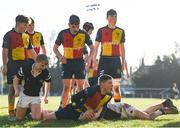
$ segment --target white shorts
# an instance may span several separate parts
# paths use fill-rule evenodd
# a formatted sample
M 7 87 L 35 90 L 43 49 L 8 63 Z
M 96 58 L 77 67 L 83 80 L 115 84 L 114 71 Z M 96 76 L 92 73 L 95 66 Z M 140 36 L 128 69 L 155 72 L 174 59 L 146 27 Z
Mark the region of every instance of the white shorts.
M 111 104 L 113 103 L 108 103 L 107 106 L 108 109 L 110 109 L 115 112 L 121 114 L 121 118 L 120 116 L 121 119 L 130 118 L 134 118 L 134 111 L 137 110 L 136 108 L 126 103 L 115 103 Z
M 41 101 L 40 96 L 28 96 L 26 95 L 22 92 L 21 94 L 20 92 L 20 96 L 17 104 L 18 107 L 27 108 L 31 107 L 32 104 L 41 104 Z

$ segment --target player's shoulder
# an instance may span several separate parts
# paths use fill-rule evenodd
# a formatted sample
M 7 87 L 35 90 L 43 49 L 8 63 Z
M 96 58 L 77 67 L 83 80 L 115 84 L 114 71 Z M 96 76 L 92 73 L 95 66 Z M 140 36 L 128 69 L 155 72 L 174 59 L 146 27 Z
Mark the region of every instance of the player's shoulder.
M 42 33 L 38 31 L 35 31 L 34 34 L 42 35 Z
M 10 29 L 12 30 L 7 31 L 4 36 L 4 37 L 8 36 L 12 33 L 16 31 L 14 29 Z
M 71 31 L 68 29 L 68 28 L 66 29 L 64 29 L 59 32 L 60 33 L 65 33 L 63 32 L 68 33 Z
M 91 86 L 87 88 L 88 93 L 91 95 L 95 94 L 96 92 L 100 92 L 100 86 L 98 85 L 93 85 L 95 86 Z
M 98 29 L 99 30 L 108 29 L 108 28 L 107 24 L 106 26 L 104 26 Z
M 124 32 L 124 29 L 120 28 L 122 27 L 117 27 L 117 25 L 115 29 L 118 29 Z

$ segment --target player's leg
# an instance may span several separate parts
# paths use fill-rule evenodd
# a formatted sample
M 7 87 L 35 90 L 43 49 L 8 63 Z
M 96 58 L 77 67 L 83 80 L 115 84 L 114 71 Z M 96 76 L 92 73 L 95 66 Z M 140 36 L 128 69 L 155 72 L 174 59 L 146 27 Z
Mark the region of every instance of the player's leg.
M 37 120 L 41 119 L 42 108 L 41 107 L 41 101 L 40 96 L 35 96 L 37 97 L 30 97 L 31 99 L 31 104 L 30 102 L 31 108 L 31 115 L 32 119 Z
M 8 100 L 8 110 L 10 119 L 11 121 L 11 118 L 15 117 L 15 113 L 14 109 L 15 99 L 14 93 L 15 93 L 13 86 L 13 77 L 16 73 L 18 71 L 14 70 L 16 69 L 16 64 L 14 64 L 10 59 L 7 64 L 7 84 L 9 85 Z
M 20 93 L 19 99 L 17 103 L 16 112 L 16 119 L 19 120 L 23 120 L 25 116 L 27 108 L 29 108 L 29 104 L 30 100 L 28 96 L 23 93 Z
M 8 99 L 8 106 L 9 116 L 11 117 L 15 116 L 14 106 L 15 102 L 15 99 L 14 92 L 15 94 L 14 89 L 12 84 L 9 85 Z
M 69 102 L 70 97 L 71 85 L 71 80 L 73 75 L 72 68 L 72 62 L 71 60 L 67 60 L 67 63 L 62 65 L 62 74 L 61 74 L 63 81 L 63 90 L 61 96 L 61 107 L 64 108 Z
M 151 113 L 163 108 L 163 104 L 155 104 L 157 105 L 153 105 L 145 109 L 144 112 L 149 114 L 150 113 Z
M 121 114 L 122 118 L 133 118 L 137 119 L 150 120 L 150 118 L 149 114 L 140 110 L 136 108 L 131 105 L 124 103 L 122 103 L 122 113 Z
M 56 112 L 51 112 L 43 111 L 42 114 L 44 120 L 56 120 L 57 119 L 55 113 Z
M 120 102 L 121 101 L 121 97 L 120 84 L 120 79 L 117 78 L 113 80 L 113 84 L 114 96 L 114 101 L 116 102 Z
M 84 89 L 85 79 L 86 73 L 85 68 L 85 64 L 83 59 L 79 59 L 79 60 L 74 61 L 74 73 L 77 84 L 77 92 L 78 92 Z
M 61 102 L 62 100 L 61 104 L 62 102 L 61 107 L 63 108 L 68 104 L 70 99 L 68 98 L 70 98 L 71 84 L 71 79 L 63 79 L 63 90 L 61 95 L 62 97 L 62 98 Z
M 120 85 L 121 73 L 121 62 L 119 57 L 115 57 L 110 60 L 111 62 L 110 64 L 111 70 L 109 71 L 111 76 L 114 78 L 113 84 L 114 94 L 114 101 L 116 102 L 120 102 L 122 97 L 121 92 L 121 88 L 120 90 L 121 86 L 120 87 L 121 83 Z
M 77 120 L 79 118 L 80 114 L 80 113 L 75 111 L 71 104 L 70 104 L 65 107 L 61 109 L 58 109 L 58 111 L 49 113 L 44 111 L 43 114 L 43 119 L 48 120 L 55 120 L 53 119 L 62 120 L 62 119 L 69 120 Z
M 41 118 L 41 113 L 42 109 L 41 108 L 41 104 L 31 104 L 31 116 L 33 120 L 40 120 Z
M 16 119 L 20 121 L 23 120 L 25 115 L 26 111 L 27 108 L 17 106 L 16 111 Z
M 77 92 L 78 92 L 84 89 L 84 84 L 85 80 L 83 79 L 77 79 Z

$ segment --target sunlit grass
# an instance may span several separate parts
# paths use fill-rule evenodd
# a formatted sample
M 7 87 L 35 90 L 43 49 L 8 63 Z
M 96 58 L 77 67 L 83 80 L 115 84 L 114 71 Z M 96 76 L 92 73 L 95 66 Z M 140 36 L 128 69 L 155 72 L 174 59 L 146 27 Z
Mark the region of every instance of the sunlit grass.
M 0 126 L 3 127 L 29 127 L 44 127 L 42 126 L 49 127 L 96 127 L 143 127 L 180 127 L 180 114 L 176 115 L 165 115 L 160 117 L 153 121 L 135 120 L 103 120 L 86 122 L 78 121 L 69 121 L 65 120 L 59 121 L 33 121 L 27 120 L 20 122 L 15 122 L 17 121 L 11 122 L 8 120 L 7 105 L 7 96 L 0 96 Z M 158 99 L 157 99 L 137 98 L 124 98 L 123 101 L 124 102 L 131 104 L 137 107 L 137 108 L 144 109 L 149 105 L 150 105 L 162 102 L 164 100 Z M 46 105 L 43 104 L 44 109 L 49 110 L 55 110 L 58 108 L 60 99 L 59 97 L 49 97 L 49 103 L 50 104 Z M 180 108 L 180 100 L 178 101 L 173 100 L 174 104 Z

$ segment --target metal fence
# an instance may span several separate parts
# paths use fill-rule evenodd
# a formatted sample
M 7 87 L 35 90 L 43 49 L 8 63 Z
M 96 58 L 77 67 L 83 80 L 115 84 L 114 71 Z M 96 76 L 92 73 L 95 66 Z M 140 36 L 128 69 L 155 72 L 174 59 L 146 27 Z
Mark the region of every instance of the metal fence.
M 123 97 L 131 97 L 136 98 L 134 97 L 143 98 L 168 98 L 172 97 L 172 95 L 171 88 L 128 88 L 123 90 L 122 88 L 121 90 Z

